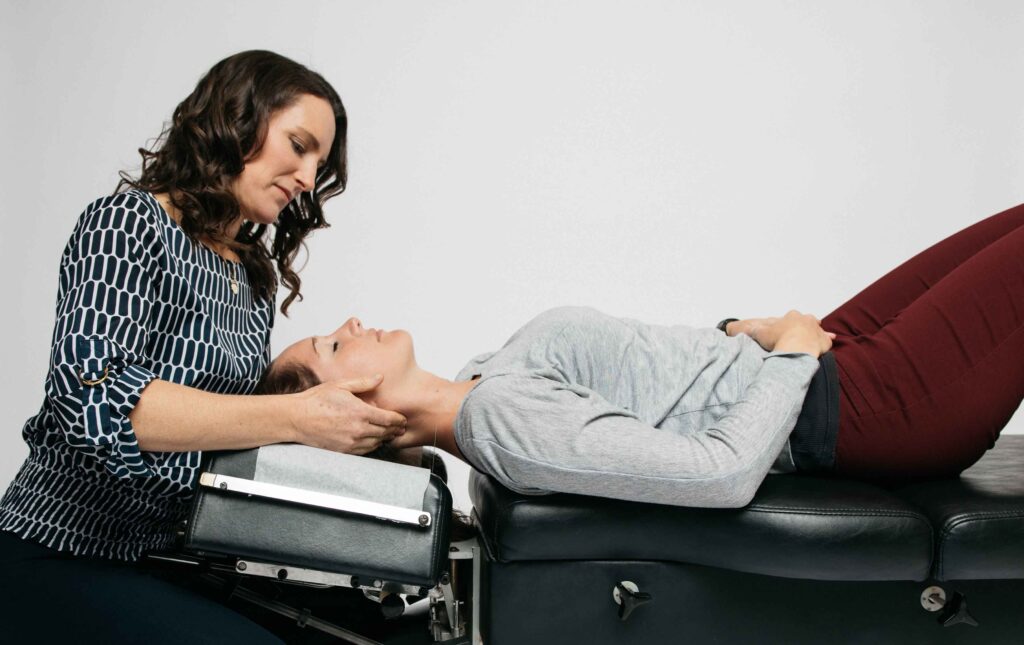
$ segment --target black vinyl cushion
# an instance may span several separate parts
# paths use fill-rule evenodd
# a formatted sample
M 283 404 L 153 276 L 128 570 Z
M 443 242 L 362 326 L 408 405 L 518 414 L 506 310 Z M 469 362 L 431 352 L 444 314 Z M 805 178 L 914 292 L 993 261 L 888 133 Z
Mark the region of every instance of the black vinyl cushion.
M 500 562 L 543 560 L 660 560 L 714 566 L 743 572 L 822 580 L 973 580 L 1024 579 L 1024 435 L 1001 436 L 994 448 L 958 478 L 915 483 L 892 491 L 868 483 L 792 475 L 768 476 L 749 507 L 733 510 L 694 509 L 629 503 L 606 499 L 564 495 L 529 497 L 515 494 L 488 477 L 474 472 L 469 485 L 485 543 L 493 558 Z
M 476 472 L 471 475 L 470 490 L 482 534 L 491 557 L 500 562 L 548 560 L 623 560 L 666 561 L 704 565 L 751 573 L 803 579 L 865 581 L 926 579 L 930 572 L 933 539 L 931 524 L 914 506 L 880 487 L 860 482 L 794 475 L 769 476 L 750 505 L 741 509 L 694 509 L 561 494 L 531 497 L 513 493 L 488 477 Z
M 447 567 L 452 500 L 448 487 L 433 474 L 424 493 L 423 510 L 432 514 L 433 522 L 426 528 L 384 521 L 379 519 L 199 487 L 186 533 L 185 549 L 194 552 L 252 559 L 425 587 L 434 586 Z M 203 470 L 251 480 L 255 470 L 257 450 L 218 453 Z
M 895 491 L 899 496 L 921 508 L 935 528 L 936 544 L 933 577 L 943 580 L 1024 579 L 1024 435 L 1005 435 L 998 440 L 995 447 L 984 455 L 982 459 L 955 479 L 914 484 Z

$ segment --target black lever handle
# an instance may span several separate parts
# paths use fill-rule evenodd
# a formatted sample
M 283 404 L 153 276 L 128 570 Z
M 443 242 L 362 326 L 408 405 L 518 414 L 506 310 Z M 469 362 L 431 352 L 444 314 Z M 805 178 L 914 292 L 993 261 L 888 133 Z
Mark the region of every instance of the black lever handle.
M 966 624 L 975 627 L 979 626 L 975 618 L 969 613 L 965 596 L 959 592 L 954 592 L 950 602 L 946 606 L 946 611 L 939 618 L 939 623 L 946 627 L 950 627 L 959 624 Z
M 626 586 L 620 582 L 614 587 L 618 593 L 619 607 L 618 614 L 621 621 L 627 621 L 631 614 L 636 608 L 653 600 L 651 594 L 645 592 L 635 591 Z
M 383 595 L 380 604 L 380 608 L 383 615 L 386 619 L 394 619 L 400 617 L 404 612 L 406 608 L 406 604 L 400 595 L 392 593 Z

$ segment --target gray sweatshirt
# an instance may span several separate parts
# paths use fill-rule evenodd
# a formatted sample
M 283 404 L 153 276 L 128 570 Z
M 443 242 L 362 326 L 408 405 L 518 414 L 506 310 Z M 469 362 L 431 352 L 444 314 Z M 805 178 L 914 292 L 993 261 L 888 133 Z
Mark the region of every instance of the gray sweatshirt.
M 479 376 L 480 381 L 465 397 L 455 419 L 455 437 L 460 450 L 474 467 L 492 476 L 509 488 L 524 494 L 562 492 L 682 506 L 709 507 L 746 506 L 783 449 L 799 415 L 808 386 L 820 363 L 808 353 L 765 351 L 746 334 L 728 338 L 716 329 L 653 325 L 609 316 L 589 308 L 563 307 L 542 313 L 516 332 L 499 351 L 475 357 L 456 377 L 460 382 Z

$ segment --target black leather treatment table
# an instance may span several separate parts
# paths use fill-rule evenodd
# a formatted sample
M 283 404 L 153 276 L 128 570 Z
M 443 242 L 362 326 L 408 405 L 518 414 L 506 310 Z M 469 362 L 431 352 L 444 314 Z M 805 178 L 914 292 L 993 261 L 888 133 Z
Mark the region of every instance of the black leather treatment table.
M 203 559 L 221 577 L 255 576 L 292 583 L 355 587 L 379 604 L 385 615 L 397 616 L 416 599 L 429 610 L 396 620 L 420 620 L 419 640 L 374 641 L 323 622 L 302 607 L 270 609 L 354 643 L 392 642 L 513 644 L 730 643 L 918 645 L 1024 643 L 1024 436 L 1008 435 L 958 479 L 931 481 L 891 489 L 856 481 L 794 475 L 769 475 L 751 504 L 741 509 L 691 509 L 568 495 L 521 496 L 476 472 L 469 482 L 478 537 L 448 546 L 451 495 L 439 477 L 430 475 L 418 507 L 399 520 L 376 507 L 353 508 L 350 501 L 287 499 L 235 490 L 235 481 L 251 480 L 255 450 L 236 454 L 229 469 L 213 460 L 187 531 L 184 552 Z M 234 473 L 226 488 L 213 483 L 216 470 Z

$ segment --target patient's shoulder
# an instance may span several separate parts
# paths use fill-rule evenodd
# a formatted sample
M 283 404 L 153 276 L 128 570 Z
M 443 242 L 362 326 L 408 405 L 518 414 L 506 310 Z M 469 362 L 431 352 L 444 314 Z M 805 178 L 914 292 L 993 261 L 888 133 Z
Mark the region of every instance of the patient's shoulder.
M 558 371 L 553 368 L 544 370 L 516 371 L 485 375 L 467 394 L 462 406 L 472 412 L 494 411 L 500 415 L 507 415 L 515 413 L 525 413 L 557 402 L 557 392 L 565 389 L 568 385 Z
M 590 307 L 576 306 L 561 306 L 544 311 L 535 317 L 521 328 L 513 337 L 510 342 L 522 336 L 529 338 L 531 343 L 546 338 L 552 338 L 563 335 L 568 330 L 591 330 L 604 328 L 614 323 L 617 319 Z

